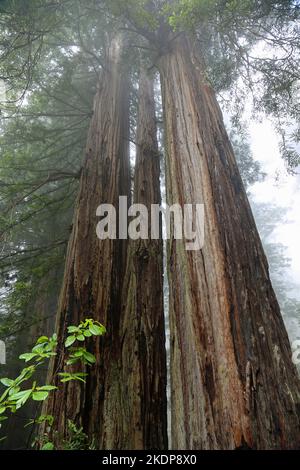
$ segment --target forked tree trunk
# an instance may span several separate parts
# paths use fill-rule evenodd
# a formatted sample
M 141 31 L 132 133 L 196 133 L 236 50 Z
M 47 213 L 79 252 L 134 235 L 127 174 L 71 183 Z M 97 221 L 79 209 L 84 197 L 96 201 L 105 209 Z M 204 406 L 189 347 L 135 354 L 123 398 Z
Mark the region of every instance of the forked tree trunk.
M 165 337 L 164 328 L 163 295 L 163 250 L 160 225 L 160 240 L 150 240 L 151 223 L 149 219 L 148 233 L 149 239 L 130 240 L 127 268 L 123 291 L 123 305 L 121 331 L 122 335 L 122 378 L 124 403 L 121 411 L 124 415 L 123 422 L 128 423 L 128 429 L 124 435 L 125 439 L 121 447 L 135 449 L 167 449 L 166 367 Z M 161 204 L 160 187 L 160 162 L 158 149 L 153 81 L 142 69 L 140 76 L 137 131 L 136 142 L 137 147 L 134 186 L 134 202 L 147 207 L 150 220 L 151 204 Z
M 182 35 L 170 43 L 170 49 L 159 60 L 165 120 L 167 188 L 168 203 L 205 203 L 205 244 L 201 251 L 186 251 L 184 241 L 171 241 L 168 255 L 170 292 L 171 350 L 172 436 L 174 448 L 187 449 L 286 448 L 298 448 L 300 441 L 299 415 L 300 407 L 300 390 L 296 370 L 292 363 L 290 345 L 269 276 L 267 260 L 265 256 L 214 92 L 204 78 L 205 72 L 188 39 Z
M 54 429 L 58 430 L 61 435 L 67 435 L 67 419 L 82 425 L 90 437 L 94 436 L 96 446 L 100 448 L 118 448 L 122 439 L 122 423 L 117 414 L 121 407 L 120 357 L 121 346 L 119 332 L 122 280 L 125 272 L 127 244 L 127 240 L 98 240 L 96 233 L 96 226 L 99 220 L 96 216 L 96 208 L 103 203 L 110 203 L 117 209 L 120 195 L 130 196 L 130 180 L 128 146 L 129 128 L 129 85 L 126 72 L 122 63 L 123 40 L 121 35 L 115 35 L 108 48 L 105 68 L 102 72 L 94 102 L 94 111 L 90 126 L 82 172 L 78 199 L 74 217 L 72 232 L 67 251 L 65 270 L 56 327 L 59 341 L 59 353 L 53 362 L 50 377 L 54 383 L 58 382 L 57 373 L 62 371 L 65 358 L 63 348 L 67 325 L 76 325 L 83 319 L 92 317 L 105 325 L 108 333 L 101 339 L 91 340 L 89 349 L 96 355 L 97 363 L 90 369 L 86 385 L 75 382 L 69 382 L 64 385 L 59 384 L 59 391 L 55 392 L 49 400 L 45 411 L 55 417 Z

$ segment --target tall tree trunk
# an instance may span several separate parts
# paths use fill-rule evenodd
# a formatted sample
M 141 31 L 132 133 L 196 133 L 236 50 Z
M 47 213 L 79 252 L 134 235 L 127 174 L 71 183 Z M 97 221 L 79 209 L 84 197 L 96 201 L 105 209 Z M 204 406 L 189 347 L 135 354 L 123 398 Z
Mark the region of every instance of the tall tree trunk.
M 189 40 L 182 35 L 170 43 L 169 50 L 159 59 L 165 120 L 167 188 L 168 203 L 203 203 L 205 207 L 205 245 L 200 251 L 186 251 L 184 240 L 170 241 L 168 255 L 170 292 L 172 427 L 173 447 L 184 449 L 234 449 L 243 447 L 258 448 L 298 448 L 300 443 L 299 412 L 300 389 L 296 371 L 292 363 L 289 342 L 269 276 L 267 262 L 256 227 L 214 92 L 206 81 L 203 67 Z
M 86 152 L 82 170 L 79 193 L 66 259 L 65 270 L 56 326 L 59 342 L 59 353 L 53 362 L 50 374 L 53 383 L 58 382 L 57 373 L 62 370 L 65 358 L 63 347 L 67 325 L 77 324 L 85 318 L 93 318 L 106 325 L 107 333 L 103 338 L 91 341 L 90 348 L 97 358 L 97 363 L 89 372 L 87 383 L 69 382 L 59 386 L 59 390 L 49 399 L 46 412 L 55 416 L 55 428 L 63 435 L 67 435 L 67 420 L 70 419 L 83 425 L 88 435 L 94 437 L 98 448 L 118 448 L 122 439 L 122 426 L 117 413 L 121 405 L 120 358 L 121 347 L 119 329 L 122 283 L 126 265 L 127 240 L 98 240 L 96 233 L 96 209 L 99 204 L 110 203 L 117 209 L 120 195 L 130 196 L 130 179 L 128 146 L 129 130 L 129 85 L 126 72 L 122 63 L 122 56 L 124 45 L 122 35 L 117 34 L 111 41 L 107 50 L 106 62 L 99 81 L 98 89 L 94 102 L 94 110 L 87 141 Z
M 149 222 L 148 231 L 149 239 L 130 240 L 129 254 L 123 292 L 123 307 L 121 331 L 123 340 L 122 359 L 122 378 L 124 402 L 121 412 L 124 416 L 123 421 L 129 425 L 121 448 L 147 449 L 167 449 L 166 363 L 163 302 L 163 250 L 160 224 L 160 240 L 150 240 L 151 226 Z M 140 76 L 137 132 L 136 141 L 137 148 L 134 185 L 134 202 L 146 205 L 150 217 L 151 209 L 151 204 L 161 204 L 160 185 L 160 164 L 157 140 L 153 79 L 148 77 L 142 69 Z

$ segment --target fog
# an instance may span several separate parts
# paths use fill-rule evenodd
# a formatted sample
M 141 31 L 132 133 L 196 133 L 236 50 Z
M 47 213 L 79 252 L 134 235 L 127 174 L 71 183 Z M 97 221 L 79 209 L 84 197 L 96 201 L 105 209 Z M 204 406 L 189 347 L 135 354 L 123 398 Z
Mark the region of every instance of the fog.
M 281 221 L 271 235 L 271 241 L 281 243 L 286 246 L 286 254 L 290 259 L 291 266 L 281 275 L 290 277 L 291 283 L 295 284 L 295 288 L 293 288 L 293 296 L 300 300 L 300 251 L 299 247 L 300 227 L 300 168 L 296 171 L 297 175 L 292 175 L 287 172 L 286 166 L 280 154 L 279 147 L 279 136 L 277 135 L 271 122 L 266 119 L 261 123 L 251 122 L 249 128 L 251 143 L 251 148 L 255 159 L 260 162 L 262 169 L 266 174 L 265 181 L 254 184 L 251 189 L 254 201 L 276 205 L 285 209 L 286 219 Z
M 268 238 L 268 242 L 284 245 L 284 254 L 288 259 L 288 266 L 282 268 L 279 274 L 279 281 L 281 280 L 287 298 L 300 300 L 300 251 L 299 247 L 300 227 L 300 168 L 296 169 L 294 174 L 290 174 L 280 153 L 280 137 L 276 132 L 271 121 L 265 119 L 261 122 L 256 122 L 252 120 L 249 124 L 250 143 L 254 159 L 260 163 L 262 171 L 266 174 L 264 181 L 256 183 L 250 189 L 251 195 L 250 202 L 267 204 L 271 206 L 277 206 L 280 213 L 279 222 L 275 221 L 275 226 Z M 292 316 L 284 311 L 284 307 L 280 305 L 291 343 L 300 337 L 300 309 L 295 309 Z M 275 278 L 275 273 L 270 269 L 271 278 Z M 276 274 L 278 282 L 278 271 Z

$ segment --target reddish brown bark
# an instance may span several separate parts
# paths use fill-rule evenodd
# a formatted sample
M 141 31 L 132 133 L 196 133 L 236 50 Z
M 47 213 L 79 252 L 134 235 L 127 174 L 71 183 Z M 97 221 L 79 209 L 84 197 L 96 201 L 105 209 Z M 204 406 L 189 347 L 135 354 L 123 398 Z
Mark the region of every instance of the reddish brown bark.
M 129 87 L 126 71 L 122 62 L 123 40 L 121 35 L 115 35 L 108 48 L 105 68 L 101 75 L 94 103 L 94 111 L 90 126 L 82 172 L 78 199 L 66 258 L 65 271 L 58 312 L 56 329 L 59 341 L 59 353 L 52 365 L 49 380 L 58 384 L 57 372 L 62 371 L 65 358 L 63 347 L 67 325 L 78 324 L 81 320 L 92 317 L 105 325 L 108 333 L 103 338 L 91 341 L 89 349 L 96 355 L 97 363 L 91 370 L 86 384 L 71 382 L 59 385 L 59 389 L 49 400 L 45 411 L 55 417 L 54 428 L 62 435 L 67 435 L 67 419 L 83 425 L 90 438 L 94 437 L 96 446 L 100 448 L 119 448 L 122 441 L 123 429 L 119 414 L 123 401 L 121 396 L 120 365 L 121 346 L 119 334 L 122 283 L 126 264 L 127 241 L 111 240 L 99 240 L 96 235 L 96 208 L 103 203 L 111 203 L 117 208 L 119 195 L 130 196 L 130 179 L 128 149 L 129 119 Z
M 267 260 L 264 253 L 214 92 L 205 79 L 202 64 L 188 39 L 182 35 L 169 43 L 168 51 L 159 60 L 165 121 L 167 171 L 167 191 L 168 203 L 205 203 L 205 245 L 201 251 L 186 251 L 184 241 L 170 241 L 168 256 L 170 291 L 172 427 L 173 448 L 185 449 L 234 449 L 242 447 L 265 449 L 286 448 L 298 448 L 300 443 L 299 413 L 300 395 L 299 382 L 295 368 L 292 363 L 289 342 L 269 276 Z
M 163 246 L 160 232 L 160 240 L 130 240 L 129 254 L 123 292 L 123 305 L 121 330 L 122 334 L 122 378 L 124 402 L 122 412 L 126 417 L 123 421 L 129 425 L 122 447 L 140 449 L 167 449 L 166 382 L 166 363 L 163 300 Z M 140 77 L 137 132 L 136 141 L 137 148 L 134 185 L 134 202 L 146 205 L 150 216 L 151 210 L 151 204 L 160 204 L 160 162 L 158 150 L 153 81 L 142 69 Z M 151 226 L 149 222 L 149 237 L 151 232 Z

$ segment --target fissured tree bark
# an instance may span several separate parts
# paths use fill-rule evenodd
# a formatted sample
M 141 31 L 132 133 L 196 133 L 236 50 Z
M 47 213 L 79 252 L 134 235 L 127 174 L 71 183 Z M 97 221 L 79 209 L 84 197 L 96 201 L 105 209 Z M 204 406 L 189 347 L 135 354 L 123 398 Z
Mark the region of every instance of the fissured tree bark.
M 119 448 L 123 440 L 123 424 L 119 413 L 125 398 L 121 396 L 121 368 L 120 360 L 122 347 L 119 335 L 122 285 L 126 266 L 127 240 L 97 239 L 96 226 L 99 220 L 96 216 L 96 210 L 99 205 L 105 203 L 112 204 L 117 210 L 120 195 L 130 197 L 129 145 L 129 83 L 122 57 L 124 49 L 124 40 L 122 34 L 116 34 L 111 40 L 107 50 L 105 65 L 100 78 L 87 140 L 86 152 L 82 169 L 79 192 L 66 258 L 65 271 L 57 316 L 58 354 L 52 363 L 49 380 L 59 386 L 59 390 L 52 394 L 43 412 L 55 416 L 54 429 L 58 431 L 58 440 L 68 434 L 68 418 L 83 427 L 98 448 Z M 104 337 L 91 340 L 89 348 L 96 356 L 97 362 L 88 372 L 87 383 L 83 384 L 75 381 L 60 384 L 57 373 L 62 371 L 65 358 L 64 342 L 68 325 L 76 325 L 85 318 L 94 318 L 106 326 L 107 333 Z
M 170 41 L 159 61 L 165 122 L 167 197 L 169 204 L 201 203 L 205 204 L 205 242 L 202 250 L 186 252 L 184 240 L 171 240 L 168 249 L 168 257 L 170 292 L 172 430 L 172 447 L 182 449 L 233 449 L 242 448 L 273 449 L 298 448 L 300 443 L 299 413 L 300 409 L 300 389 L 296 369 L 292 363 L 290 345 L 270 279 L 267 262 L 246 195 L 214 92 L 205 78 L 205 69 L 190 40 L 183 34 Z
M 130 240 L 126 274 L 123 289 L 123 306 L 121 327 L 122 343 L 122 378 L 124 403 L 121 413 L 125 415 L 123 422 L 128 423 L 122 448 L 145 449 L 167 449 L 167 441 L 166 358 L 163 301 L 163 248 L 160 222 L 159 239 L 151 239 L 151 204 L 161 204 L 160 185 L 160 162 L 157 139 L 153 80 L 142 67 L 140 74 L 137 129 L 136 142 L 136 157 L 134 187 L 134 202 L 146 206 L 149 216 L 148 239 Z

